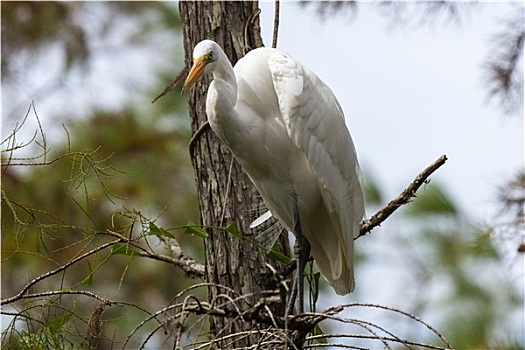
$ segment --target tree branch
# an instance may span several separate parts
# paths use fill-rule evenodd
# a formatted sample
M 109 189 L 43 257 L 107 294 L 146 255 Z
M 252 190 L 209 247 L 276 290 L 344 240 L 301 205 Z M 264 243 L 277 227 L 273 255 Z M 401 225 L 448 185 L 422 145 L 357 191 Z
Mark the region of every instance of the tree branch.
M 444 350 L 453 348 L 442 334 L 429 324 L 413 314 L 395 308 L 377 304 L 363 303 L 351 303 L 339 305 L 329 308 L 320 313 L 311 312 L 285 317 L 273 314 L 269 305 L 282 302 L 276 291 L 276 295 L 261 298 L 254 304 L 240 310 L 240 305 L 235 305 L 235 301 L 239 302 L 241 298 L 234 300 L 230 297 L 229 302 L 221 305 L 200 301 L 192 296 L 185 299 L 184 303 L 169 306 L 175 312 L 176 318 L 183 317 L 188 312 L 197 315 L 206 315 L 223 318 L 232 319 L 240 318 L 245 322 L 250 322 L 255 325 L 253 330 L 246 332 L 241 331 L 225 335 L 201 344 L 208 346 L 221 339 L 231 339 L 243 337 L 253 332 L 266 332 L 265 342 L 275 344 L 285 344 L 294 349 L 302 349 L 303 342 L 308 333 L 323 320 L 329 319 L 340 324 L 348 325 L 352 324 L 364 328 L 365 333 L 344 333 L 336 334 L 324 333 L 307 337 L 308 340 L 332 338 L 362 339 L 377 340 L 382 342 L 386 348 L 391 348 L 388 343 L 394 343 L 408 345 L 413 345 L 423 348 Z M 443 345 L 436 345 L 413 341 L 400 338 L 392 332 L 373 322 L 365 320 L 338 316 L 345 309 L 360 307 L 381 310 L 404 320 L 424 326 L 428 332 L 438 338 Z M 264 325 L 262 329 L 258 327 Z
M 120 302 L 115 302 L 89 291 L 79 290 L 57 290 L 55 291 L 50 291 L 42 292 L 31 294 L 22 295 L 19 299 L 31 299 L 44 298 L 52 296 L 75 295 L 81 295 L 93 298 L 105 304 L 110 305 L 117 304 Z
M 168 248 L 172 254 L 172 257 L 152 252 L 142 247 L 131 240 L 113 231 L 108 230 L 99 233 L 119 238 L 121 242 L 128 244 L 134 248 L 136 248 L 139 256 L 168 263 L 178 267 L 184 271 L 187 276 L 194 278 L 204 278 L 205 268 L 203 263 L 198 262 L 186 254 L 179 245 L 176 239 L 173 238 L 167 239 L 161 236 L 157 236 Z
M 45 279 L 64 271 L 72 265 L 80 261 L 97 252 L 112 246 L 117 243 L 124 243 L 129 244 L 133 247 L 139 249 L 138 253 L 140 256 L 150 258 L 155 260 L 167 262 L 180 268 L 186 273 L 186 275 L 194 278 L 203 277 L 205 269 L 204 265 L 187 256 L 180 248 L 177 257 L 170 257 L 149 252 L 125 237 L 119 234 L 109 231 L 99 233 L 115 237 L 118 239 L 103 244 L 92 250 L 83 254 L 54 270 L 48 272 L 35 278 L 31 281 L 15 296 L 1 300 L 0 305 L 6 305 L 25 298 L 24 295 L 32 286 Z M 53 292 L 47 292 L 50 293 L 61 293 L 59 292 Z M 44 294 L 37 294 L 36 296 L 40 296 Z M 34 295 L 27 297 L 35 297 Z
M 381 225 L 380 224 L 384 221 L 396 210 L 403 205 L 409 203 L 411 199 L 416 197 L 416 192 L 423 184 L 428 183 L 428 177 L 446 162 L 448 159 L 446 155 L 442 155 L 419 174 L 416 177 L 402 193 L 392 200 L 382 209 L 368 219 L 360 223 L 360 235 L 354 239 L 356 239 L 367 234 L 374 228 Z
M 277 46 L 278 33 L 279 21 L 279 12 L 280 4 L 279 0 L 275 0 L 275 2 L 274 7 L 275 5 L 274 18 L 273 37 L 272 44 L 272 48 L 276 48 Z
M 172 238 L 166 239 L 165 237 L 159 236 L 159 237 L 169 249 L 173 256 L 174 257 L 168 257 L 164 255 L 153 254 L 147 253 L 147 255 L 143 255 L 156 260 L 158 260 L 170 263 L 178 267 L 184 271 L 187 276 L 194 278 L 204 278 L 205 268 L 204 264 L 198 262 L 186 254 L 182 249 L 176 240 Z
M 167 85 L 163 91 L 152 100 L 152 103 L 156 102 L 158 99 L 164 96 L 171 91 L 178 85 L 182 83 L 186 78 L 188 74 L 188 70 L 185 66 L 179 73 L 172 81 L 169 85 Z
M 79 256 L 56 269 L 48 272 L 44 274 L 37 277 L 27 284 L 18 294 L 14 296 L 0 301 L 0 305 L 4 305 L 12 303 L 23 298 L 23 295 L 34 285 L 42 280 L 57 274 L 65 270 L 72 265 L 78 262 L 95 253 L 113 245 L 122 241 L 123 240 L 118 239 L 99 246 L 96 248 L 84 254 Z

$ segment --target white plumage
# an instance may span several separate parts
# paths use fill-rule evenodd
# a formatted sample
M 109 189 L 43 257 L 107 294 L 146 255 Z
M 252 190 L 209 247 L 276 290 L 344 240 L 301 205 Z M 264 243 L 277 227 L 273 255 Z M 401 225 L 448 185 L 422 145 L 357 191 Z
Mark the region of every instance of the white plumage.
M 353 257 L 353 240 L 359 233 L 359 224 L 364 214 L 364 200 L 355 148 L 349 132 L 345 124 L 343 112 L 334 94 L 322 80 L 306 67 L 286 54 L 272 48 L 259 48 L 250 52 L 233 67 L 217 43 L 205 39 L 194 48 L 194 63 L 184 87 L 185 92 L 203 74 L 211 72 L 214 78 L 208 89 L 206 109 L 211 127 L 223 142 L 227 145 L 255 185 L 270 211 L 288 231 L 298 235 L 297 228 L 301 228 L 311 247 L 311 253 L 321 272 L 338 294 L 343 295 L 354 290 Z

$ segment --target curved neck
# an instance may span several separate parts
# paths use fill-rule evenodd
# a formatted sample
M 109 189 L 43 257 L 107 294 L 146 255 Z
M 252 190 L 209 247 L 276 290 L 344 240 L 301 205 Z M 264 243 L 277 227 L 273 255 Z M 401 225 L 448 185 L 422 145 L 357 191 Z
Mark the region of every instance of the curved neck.
M 217 52 L 221 56 L 217 60 L 217 65 L 213 72 L 214 80 L 222 80 L 231 89 L 220 91 L 221 95 L 228 98 L 234 107 L 237 99 L 237 85 L 236 78 L 233 67 L 225 53 L 221 49 Z

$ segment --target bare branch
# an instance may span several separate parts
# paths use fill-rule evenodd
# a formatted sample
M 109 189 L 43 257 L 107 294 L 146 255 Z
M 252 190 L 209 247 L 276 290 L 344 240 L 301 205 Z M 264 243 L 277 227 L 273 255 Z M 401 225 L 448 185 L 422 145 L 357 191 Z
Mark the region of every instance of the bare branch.
M 154 254 L 147 252 L 140 252 L 140 256 L 150 258 L 152 259 L 169 263 L 178 267 L 184 271 L 188 277 L 197 278 L 203 278 L 205 270 L 205 266 L 189 257 L 182 250 L 178 258 L 174 258 L 163 255 L 158 254 Z
M 409 345 L 416 346 L 422 348 L 441 350 L 445 350 L 450 348 L 446 348 L 430 344 L 402 339 L 395 337 L 380 337 L 380 339 L 376 336 L 372 335 L 354 334 L 332 334 L 328 334 L 316 335 L 307 337 L 307 340 L 316 340 L 330 338 L 346 338 L 357 339 L 378 340 L 382 340 L 386 342 L 391 342 L 400 344 L 405 345 Z M 312 344 L 306 344 L 303 349 L 326 348 L 326 347 L 333 348 L 343 348 L 356 349 L 356 346 L 352 345 L 333 343 L 316 343 Z M 366 349 L 364 348 L 357 348 L 360 349 Z
M 170 239 L 170 243 L 163 237 L 159 236 L 159 240 L 160 238 L 170 250 L 174 256 L 170 257 L 165 255 L 155 253 L 145 249 L 136 243 L 131 239 L 126 238 L 118 233 L 108 230 L 98 233 L 118 238 L 120 242 L 128 244 L 137 249 L 140 256 L 152 259 L 153 260 L 162 261 L 176 266 L 183 270 L 188 277 L 197 278 L 203 278 L 205 270 L 205 266 L 203 264 L 196 261 L 185 253 L 180 247 L 175 239 Z
M 395 211 L 400 207 L 410 202 L 412 198 L 416 197 L 416 192 L 423 184 L 428 182 L 428 177 L 446 162 L 448 158 L 444 154 L 434 162 L 424 169 L 402 193 L 392 200 L 382 209 L 368 219 L 363 221 L 360 225 L 360 234 L 356 239 L 367 234 L 374 228 L 378 226 L 390 216 Z
M 43 292 L 24 295 L 20 296 L 19 300 L 26 299 L 32 299 L 43 298 L 52 296 L 73 295 L 81 295 L 93 298 L 101 302 L 108 304 L 116 304 L 116 302 L 113 302 L 92 292 L 88 291 L 78 290 L 58 290 L 56 291 L 49 291 Z
M 5 305 L 10 304 L 18 300 L 22 299 L 25 293 L 33 286 L 37 283 L 43 280 L 59 273 L 65 270 L 69 267 L 91 255 L 96 253 L 117 243 L 123 242 L 119 239 L 103 244 L 92 250 L 86 253 L 81 255 L 74 259 L 69 261 L 65 264 L 54 270 L 48 272 L 35 278 L 30 282 L 16 295 L 12 297 L 0 300 L 0 305 Z
M 41 162 L 27 162 L 27 161 L 43 157 L 46 157 L 46 153 L 43 153 L 35 157 L 14 158 L 16 157 L 9 158 L 8 163 L 2 163 L 1 165 L 2 167 L 9 166 L 17 166 L 21 167 L 30 166 L 44 166 L 51 165 L 56 162 L 62 159 L 77 156 L 83 157 L 87 157 L 91 156 L 99 150 L 97 149 L 89 153 L 78 151 L 74 152 L 70 152 L 56 157 L 50 160 L 46 160 Z M 12 163 L 13 160 L 21 162 Z
M 187 68 L 185 66 L 179 73 L 172 81 L 171 83 L 167 85 L 163 91 L 152 100 L 152 103 L 156 102 L 158 99 L 164 96 L 171 91 L 178 85 L 180 84 L 186 79 L 188 72 Z
M 427 323 L 418 317 L 414 315 L 396 308 L 386 306 L 377 304 L 363 303 L 348 303 L 350 304 L 340 305 L 336 308 L 343 308 L 359 306 L 362 307 L 368 307 L 380 309 L 400 314 L 414 320 L 419 323 L 423 325 L 433 333 L 438 336 L 438 337 L 443 343 L 447 345 L 448 348 L 452 348 L 452 345 L 445 339 L 443 335 Z
M 274 7 L 275 5 L 274 18 L 273 36 L 272 43 L 272 48 L 276 48 L 277 46 L 278 33 L 279 23 L 279 16 L 280 0 L 275 0 L 275 2 Z
M 205 315 L 226 318 L 234 320 L 240 318 L 245 322 L 250 322 L 254 327 L 252 331 L 242 331 L 219 334 L 212 340 L 191 343 L 191 349 L 208 348 L 218 343 L 235 342 L 257 332 L 262 335 L 257 345 L 248 349 L 264 348 L 271 345 L 275 348 L 286 348 L 299 349 L 323 347 L 322 343 L 313 343 L 308 341 L 331 338 L 374 340 L 382 343 L 382 347 L 389 349 L 395 348 L 394 344 L 402 344 L 408 346 L 416 346 L 422 348 L 442 350 L 452 348 L 451 344 L 434 328 L 416 316 L 404 311 L 383 305 L 364 303 L 351 303 L 337 306 L 327 309 L 321 313 L 307 313 L 285 317 L 273 315 L 267 306 L 280 301 L 279 295 L 275 295 L 261 298 L 253 305 L 241 309 L 239 302 L 247 299 L 246 296 L 227 297 L 222 305 L 200 301 L 191 295 L 184 298 L 183 302 L 172 305 L 156 313 L 157 318 L 162 313 L 171 310 L 176 312 L 175 316 L 170 317 L 170 323 L 177 322 L 179 332 L 183 329 L 189 313 L 196 315 Z M 359 307 L 378 309 L 424 326 L 428 331 L 439 339 L 445 345 L 431 344 L 400 338 L 392 332 L 370 321 L 338 316 L 345 309 Z M 321 334 L 305 337 L 318 323 L 327 319 L 329 319 L 340 324 L 353 325 L 363 329 L 362 333 Z M 330 347 L 345 348 L 358 348 L 354 346 L 331 343 Z M 150 336 L 163 327 L 159 325 Z M 182 298 L 182 293 L 177 296 Z

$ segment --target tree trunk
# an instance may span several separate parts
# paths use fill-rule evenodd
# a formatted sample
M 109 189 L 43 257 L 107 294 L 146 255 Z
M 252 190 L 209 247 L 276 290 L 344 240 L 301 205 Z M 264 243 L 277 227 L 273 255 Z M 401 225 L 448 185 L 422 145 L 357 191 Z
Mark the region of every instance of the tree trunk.
M 206 93 L 211 77 L 204 77 L 188 94 L 192 134 L 197 134 L 190 146 L 190 150 L 196 178 L 202 225 L 209 226 L 227 226 L 234 221 L 241 234 L 253 239 L 249 226 L 250 222 L 262 213 L 261 199 L 254 186 L 227 149 L 209 127 L 203 126 L 207 120 L 205 109 Z M 265 264 L 265 253 L 246 240 L 242 240 L 223 230 L 209 229 L 209 236 L 205 241 L 206 269 L 207 280 L 210 284 L 208 298 L 215 306 L 228 305 L 229 301 L 224 295 L 234 298 L 244 295 L 251 295 L 241 302 L 235 302 L 239 308 L 247 308 L 260 298 L 261 292 L 267 288 L 268 270 Z M 181 1 L 179 5 L 183 29 L 186 66 L 191 67 L 193 47 L 200 41 L 207 38 L 216 41 L 223 49 L 233 65 L 250 49 L 262 46 L 259 23 L 257 2 L 197 2 Z M 240 332 L 253 330 L 253 324 L 239 320 L 230 320 L 218 317 L 210 317 L 210 329 L 215 338 Z M 240 337 L 232 344 L 231 339 L 226 343 L 217 342 L 217 348 L 226 348 L 239 347 L 257 343 L 258 335 L 254 335 L 246 338 Z M 284 236 L 281 240 L 282 251 L 289 254 L 288 239 Z

